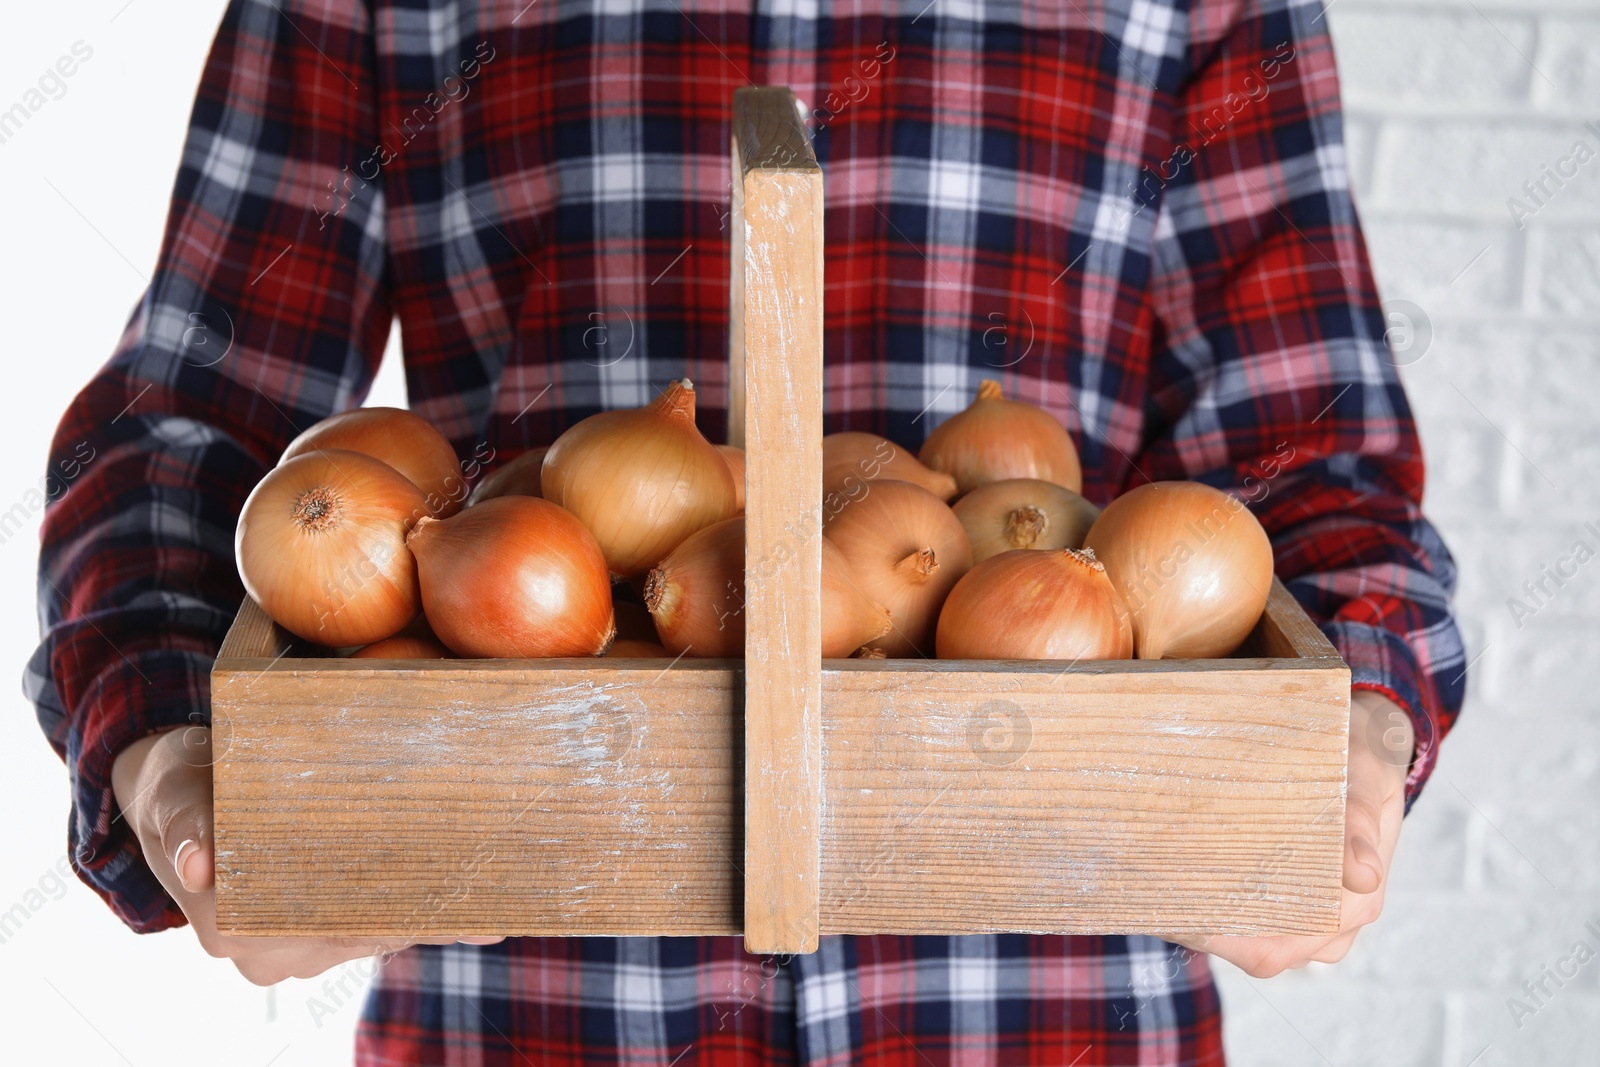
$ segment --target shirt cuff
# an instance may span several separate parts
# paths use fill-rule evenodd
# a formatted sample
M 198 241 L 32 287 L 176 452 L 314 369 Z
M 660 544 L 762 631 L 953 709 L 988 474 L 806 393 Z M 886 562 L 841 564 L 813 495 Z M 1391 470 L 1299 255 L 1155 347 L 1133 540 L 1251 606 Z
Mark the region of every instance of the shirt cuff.
M 1411 719 L 1414 732 L 1414 746 L 1405 786 L 1405 809 L 1408 813 L 1434 768 L 1440 734 L 1437 715 L 1429 699 L 1432 689 L 1430 681 L 1419 668 L 1415 654 L 1403 638 L 1389 630 L 1366 624 L 1336 620 L 1322 625 L 1322 630 L 1350 666 L 1352 690 L 1371 690 L 1382 694 L 1399 706 Z
M 112 790 L 111 769 L 116 756 L 137 739 L 171 728 L 210 725 L 209 678 L 211 659 L 194 652 L 156 649 L 136 654 L 132 659 L 122 659 L 99 675 L 81 698 L 82 713 L 68 739 L 67 758 L 72 797 L 69 837 L 71 861 L 81 880 L 97 892 L 125 924 L 137 932 L 148 933 L 183 925 L 188 921 L 146 863 L 137 838 L 118 806 Z

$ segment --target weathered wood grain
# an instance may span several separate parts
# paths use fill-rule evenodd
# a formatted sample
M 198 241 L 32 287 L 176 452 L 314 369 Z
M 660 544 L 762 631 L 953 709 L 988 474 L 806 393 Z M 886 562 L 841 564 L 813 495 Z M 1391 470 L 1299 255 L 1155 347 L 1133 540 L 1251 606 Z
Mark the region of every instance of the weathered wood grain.
M 739 671 L 714 660 L 662 670 L 661 661 L 622 661 L 604 668 L 587 661 L 506 662 L 295 660 L 239 661 L 213 674 L 218 926 L 230 933 L 413 936 L 448 934 L 733 934 L 741 931 Z
M 734 293 L 739 305 L 730 340 L 730 363 L 743 366 L 744 436 L 747 457 L 745 623 L 745 943 L 750 952 L 814 952 L 819 936 L 820 809 L 822 796 L 820 543 L 822 400 L 822 178 L 790 90 L 742 87 L 735 94 L 732 128 Z

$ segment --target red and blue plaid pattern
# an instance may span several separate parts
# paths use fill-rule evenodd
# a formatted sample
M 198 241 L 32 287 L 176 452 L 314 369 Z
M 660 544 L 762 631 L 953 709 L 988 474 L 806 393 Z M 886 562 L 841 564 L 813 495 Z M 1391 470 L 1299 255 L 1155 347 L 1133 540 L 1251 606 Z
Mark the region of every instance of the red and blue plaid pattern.
M 362 400 L 398 314 L 411 404 L 446 432 L 463 458 L 500 463 L 599 409 L 644 403 L 672 377 L 696 380 L 705 432 L 720 436 L 726 409 L 729 99 L 745 83 L 792 85 L 806 107 L 827 184 L 826 429 L 871 429 L 913 446 L 991 377 L 1065 421 L 1083 454 L 1086 496 L 1100 503 L 1146 479 L 1195 478 L 1249 500 L 1275 541 L 1278 571 L 1351 663 L 1356 686 L 1384 691 L 1414 716 L 1419 755 L 1408 785 L 1414 799 L 1460 706 L 1466 666 L 1449 605 L 1454 564 L 1419 509 L 1424 468 L 1409 410 L 1383 342 L 1384 325 L 1347 183 L 1334 56 L 1315 0 L 1116 0 L 1078 5 L 1009 0 L 793 0 L 754 7 L 725 0 L 235 0 L 228 9 L 199 91 L 156 274 L 115 355 L 66 413 L 53 448 L 57 462 L 94 452 L 45 519 L 40 589 L 45 636 L 25 683 L 73 779 L 72 854 L 80 873 L 137 930 L 182 922 L 115 815 L 108 774 L 114 753 L 149 731 L 208 718 L 207 669 L 240 599 L 231 535 L 244 496 L 297 430 Z M 1217 1063 L 1216 1003 L 1202 962 L 1185 962 L 1139 1003 L 1140 962 L 1174 951 L 1141 938 L 834 939 L 818 957 L 786 963 L 738 1015 L 756 1059 L 899 1063 L 1004 1061 L 1093 1063 Z M 722 941 L 523 941 L 495 949 L 414 950 L 385 972 L 362 1039 L 374 1062 L 507 1062 L 505 1046 L 541 1049 L 540 1062 L 667 1062 L 699 1034 L 720 1049 L 721 976 L 743 981 L 766 965 Z

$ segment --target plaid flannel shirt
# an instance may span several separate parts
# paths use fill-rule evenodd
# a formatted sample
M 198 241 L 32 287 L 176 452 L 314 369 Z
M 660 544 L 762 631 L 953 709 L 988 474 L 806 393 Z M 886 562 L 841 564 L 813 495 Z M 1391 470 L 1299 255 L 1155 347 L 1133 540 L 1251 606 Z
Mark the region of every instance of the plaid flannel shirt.
M 697 381 L 702 429 L 716 439 L 725 424 L 730 94 L 743 83 L 792 85 L 805 105 L 826 181 L 826 429 L 870 429 L 913 447 L 987 376 L 1064 420 L 1083 455 L 1085 495 L 1099 504 L 1145 479 L 1194 478 L 1240 494 L 1273 537 L 1278 572 L 1351 664 L 1355 686 L 1384 692 L 1412 716 L 1418 740 L 1407 803 L 1422 786 L 1462 700 L 1465 657 L 1449 606 L 1454 564 L 1418 509 L 1424 472 L 1348 188 L 1334 58 L 1317 0 L 810 0 L 751 5 L 722 0 L 233 0 L 200 83 L 158 267 L 112 359 L 77 397 L 57 431 L 40 575 L 43 641 L 25 676 L 42 725 L 72 775 L 71 853 L 80 875 L 139 931 L 182 923 L 117 814 L 108 774 L 114 754 L 143 734 L 208 718 L 208 667 L 241 597 L 231 537 L 243 498 L 297 430 L 363 400 L 398 314 L 411 406 L 441 428 L 466 462 L 495 466 L 599 409 L 644 403 L 672 377 Z M 814 958 L 761 961 L 724 940 L 514 941 L 493 949 L 412 949 L 384 969 L 360 1043 L 369 1062 L 522 1062 L 696 1064 L 735 1047 L 764 1062 L 1220 1063 L 1216 999 L 1204 963 L 1150 938 L 963 938 L 830 938 Z

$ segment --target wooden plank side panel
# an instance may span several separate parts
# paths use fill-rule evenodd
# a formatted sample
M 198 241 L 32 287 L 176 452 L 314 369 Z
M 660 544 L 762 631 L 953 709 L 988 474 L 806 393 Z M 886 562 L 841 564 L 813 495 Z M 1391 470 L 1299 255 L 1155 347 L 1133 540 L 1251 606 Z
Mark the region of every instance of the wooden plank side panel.
M 742 356 L 747 482 L 745 616 L 746 638 L 745 947 L 754 953 L 814 952 L 818 941 L 822 722 L 820 585 L 822 385 L 822 179 L 791 93 L 785 89 L 738 89 L 733 116 L 734 217 L 737 248 L 734 290 L 740 300 L 733 351 Z
M 953 934 L 992 931 L 1080 933 L 1327 933 L 1339 920 L 1349 674 L 1342 668 L 1181 673 L 995 671 L 870 670 L 830 662 L 824 675 L 827 698 L 822 922 L 825 933 Z
M 283 661 L 263 669 L 220 668 L 212 675 L 217 736 L 215 787 L 219 926 L 232 933 L 403 936 L 483 934 L 735 934 L 741 929 L 739 672 L 724 664 L 662 670 L 645 662 L 606 668 L 562 660 L 540 669 L 505 664 L 362 667 L 359 661 Z

